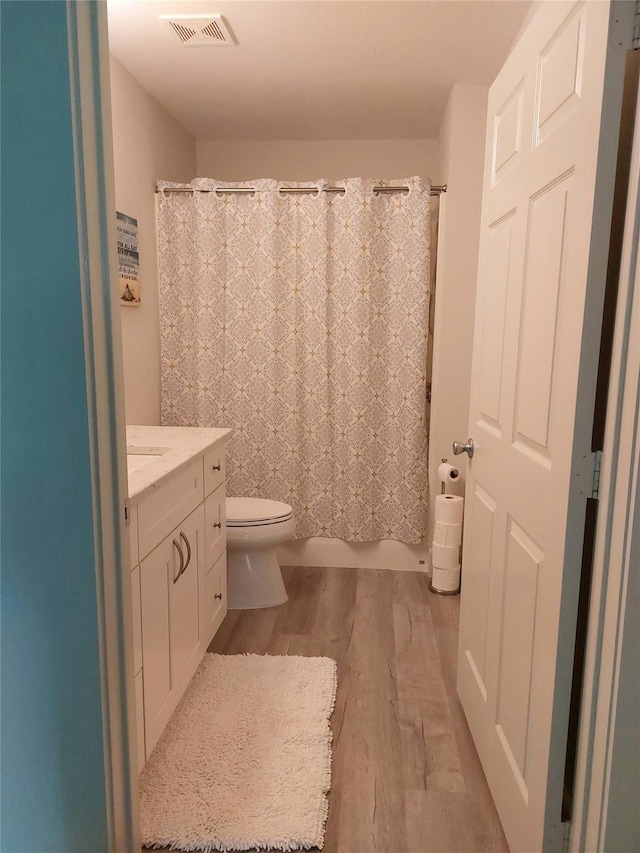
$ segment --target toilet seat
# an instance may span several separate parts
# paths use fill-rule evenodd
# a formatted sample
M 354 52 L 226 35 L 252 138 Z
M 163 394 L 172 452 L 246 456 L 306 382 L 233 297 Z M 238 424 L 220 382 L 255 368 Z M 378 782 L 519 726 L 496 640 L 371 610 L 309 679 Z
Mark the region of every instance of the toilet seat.
M 253 527 L 274 524 L 289 520 L 292 516 L 293 511 L 291 506 L 283 502 L 260 498 L 228 497 L 226 501 L 226 527 Z

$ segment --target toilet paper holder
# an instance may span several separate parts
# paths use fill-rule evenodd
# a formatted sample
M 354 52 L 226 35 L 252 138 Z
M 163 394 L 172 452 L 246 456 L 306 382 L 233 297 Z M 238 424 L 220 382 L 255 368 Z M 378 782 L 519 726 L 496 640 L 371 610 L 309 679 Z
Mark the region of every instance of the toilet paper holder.
M 447 465 L 448 461 L 447 458 L 442 458 L 441 462 L 442 462 L 438 469 L 438 474 L 441 481 L 441 494 L 445 494 L 447 482 L 456 482 L 460 475 L 459 469 L 458 469 L 453 466 Z M 444 475 L 442 469 L 446 467 L 450 470 Z

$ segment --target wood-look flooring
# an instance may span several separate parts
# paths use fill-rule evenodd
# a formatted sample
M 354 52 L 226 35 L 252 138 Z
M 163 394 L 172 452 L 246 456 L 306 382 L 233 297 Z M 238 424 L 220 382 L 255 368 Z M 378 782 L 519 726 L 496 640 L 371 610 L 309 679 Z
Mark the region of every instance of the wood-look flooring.
M 508 848 L 455 690 L 459 599 L 430 593 L 426 574 L 357 569 L 284 567 L 283 572 L 290 600 L 280 607 L 250 611 L 229 611 L 209 650 L 227 654 L 247 653 L 317 655 L 332 656 L 338 663 L 338 693 L 332 721 L 333 739 L 332 783 L 324 853 L 508 853 Z

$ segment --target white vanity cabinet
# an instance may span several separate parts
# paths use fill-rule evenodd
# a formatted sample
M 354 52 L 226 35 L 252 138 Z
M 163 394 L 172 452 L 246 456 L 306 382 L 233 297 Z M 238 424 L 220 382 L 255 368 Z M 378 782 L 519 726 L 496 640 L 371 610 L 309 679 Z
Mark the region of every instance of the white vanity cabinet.
M 138 499 L 130 498 L 129 509 L 132 560 L 140 558 L 131 571 L 136 700 L 138 731 L 138 758 L 140 769 L 156 744 L 226 614 L 226 566 L 224 441 L 218 440 L 213 447 L 205 447 L 171 472 L 162 474 L 144 488 Z M 154 437 L 159 430 L 173 430 L 163 443 L 156 438 L 155 444 L 169 444 L 169 439 L 183 433 L 189 438 L 189 428 L 178 429 L 154 427 Z M 151 480 L 153 462 L 146 469 L 146 479 Z M 222 430 L 193 430 L 199 434 Z M 225 440 L 231 432 L 224 430 Z

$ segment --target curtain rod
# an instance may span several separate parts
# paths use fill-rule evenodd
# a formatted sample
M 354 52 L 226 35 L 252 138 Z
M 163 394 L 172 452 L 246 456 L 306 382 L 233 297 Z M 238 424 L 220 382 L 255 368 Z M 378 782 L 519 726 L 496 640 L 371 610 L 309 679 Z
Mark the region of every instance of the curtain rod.
M 162 190 L 156 189 L 155 193 L 191 193 L 198 192 L 222 194 L 230 193 L 235 194 L 254 194 L 257 190 L 253 187 L 218 187 L 214 190 L 195 190 L 190 187 L 167 187 Z M 318 187 L 281 187 L 279 191 L 282 193 L 301 194 L 317 193 Z M 389 193 L 400 192 L 404 194 L 409 192 L 409 187 L 405 186 L 374 186 L 373 191 L 377 193 Z M 438 196 L 442 193 L 447 191 L 447 185 L 436 185 L 431 187 L 430 196 Z M 333 187 L 330 186 L 322 188 L 324 192 L 343 194 L 345 193 L 345 187 Z

